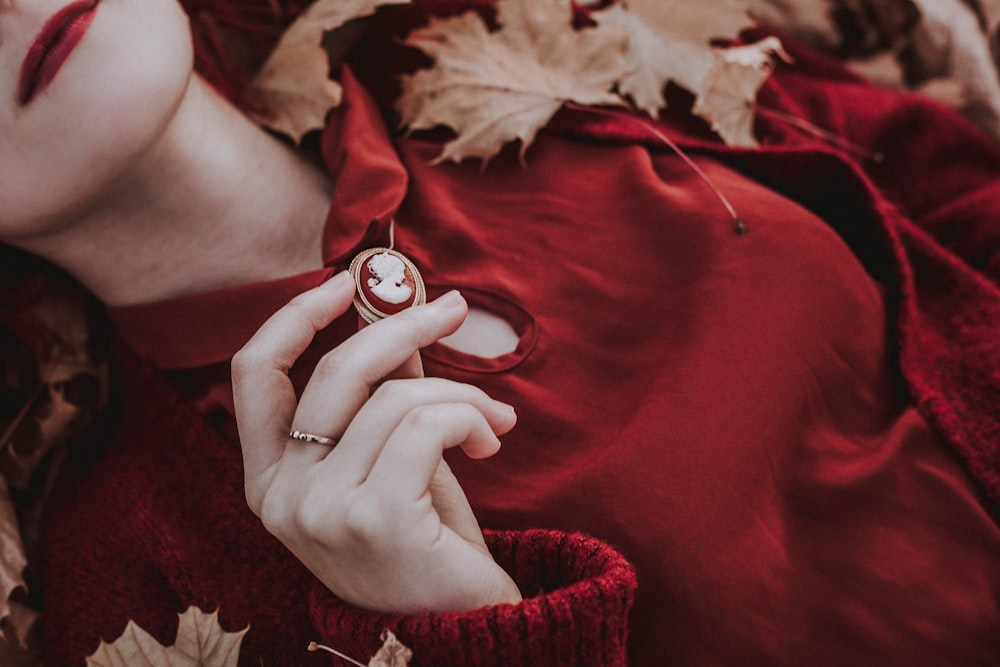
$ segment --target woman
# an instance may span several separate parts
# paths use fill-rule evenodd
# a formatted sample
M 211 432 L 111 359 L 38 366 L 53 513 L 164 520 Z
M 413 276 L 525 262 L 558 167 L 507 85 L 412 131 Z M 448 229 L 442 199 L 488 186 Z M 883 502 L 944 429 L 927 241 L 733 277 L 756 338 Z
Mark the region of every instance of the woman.
M 218 613 L 225 631 L 243 630 L 240 664 L 308 664 L 302 648 L 313 638 L 363 660 L 388 627 L 415 651 L 417 664 L 623 664 L 753 664 L 982 664 L 996 661 L 1000 539 L 986 461 L 995 436 L 986 408 L 996 375 L 942 369 L 928 350 L 970 369 L 970 350 L 995 367 L 996 286 L 937 246 L 887 202 L 893 195 L 928 228 L 948 219 L 954 248 L 1000 246 L 988 219 L 1000 155 L 958 121 L 922 142 L 892 140 L 901 121 L 920 134 L 947 116 L 920 103 L 880 95 L 804 52 L 765 99 L 888 155 L 866 175 L 848 158 L 777 122 L 763 127 L 767 150 L 730 154 L 681 111 L 664 120 L 744 219 L 751 233 L 736 236 L 701 177 L 671 152 L 645 146 L 631 122 L 599 122 L 585 112 L 567 115 L 532 147 L 527 169 L 505 154 L 489 165 L 429 166 L 439 147 L 431 138 L 391 139 L 373 100 L 346 65 L 337 72 L 345 93 L 318 141 L 324 169 L 256 128 L 192 72 L 186 16 L 174 2 L 117 3 L 70 5 L 88 28 L 53 77 L 38 67 L 24 85 L 21 62 L 62 2 L 16 3 L 2 11 L 5 114 L 0 122 L 2 239 L 66 268 L 103 301 L 123 343 L 116 358 L 124 387 L 118 435 L 92 471 L 67 478 L 49 513 L 44 571 L 51 663 L 78 664 L 133 620 L 165 645 L 173 642 L 177 614 L 192 604 Z M 420 266 L 432 301 L 357 331 L 353 281 L 341 272 L 359 252 L 389 244 Z M 461 332 L 470 305 L 486 334 Z M 350 61 L 374 78 L 363 42 Z M 943 403 L 938 399 L 961 379 L 965 394 Z M 940 177 L 939 190 L 905 187 Z M 942 170 L 942 150 L 962 157 Z M 927 275 L 949 279 L 947 295 Z

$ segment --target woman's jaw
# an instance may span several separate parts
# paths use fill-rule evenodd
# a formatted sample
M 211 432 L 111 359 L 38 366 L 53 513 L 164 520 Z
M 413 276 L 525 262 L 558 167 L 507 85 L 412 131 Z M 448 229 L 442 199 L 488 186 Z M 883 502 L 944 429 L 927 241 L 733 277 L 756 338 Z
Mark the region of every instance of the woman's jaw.
M 10 240 L 40 234 L 70 222 L 75 214 L 87 210 L 162 137 L 187 92 L 192 73 L 193 52 L 187 18 L 175 0 L 102 0 L 96 4 L 49 0 L 38 0 L 0 9 L 0 156 L 0 238 Z
M 90 26 L 49 86 L 24 106 L 17 106 L 16 84 L 0 81 L 6 101 L 0 110 L 0 239 L 46 258 L 74 274 L 100 298 L 111 305 L 150 301 L 233 284 L 278 277 L 321 266 L 319 246 L 331 186 L 327 177 L 248 120 L 192 72 L 193 52 L 187 18 L 175 0 L 101 0 Z M 20 65 L 32 39 L 63 5 L 49 1 L 45 9 L 16 17 L 28 36 L 13 51 L 19 54 L 11 66 L 7 43 L 0 45 L 4 66 L 13 73 Z
M 333 183 L 311 162 L 257 127 L 199 77 L 193 77 L 181 104 L 160 139 L 141 154 L 130 169 L 117 176 L 79 215 L 65 216 L 43 233 L 17 239 L 11 243 L 44 257 L 72 273 L 108 305 L 125 305 L 171 298 L 217 288 L 282 277 L 321 267 L 320 245 Z

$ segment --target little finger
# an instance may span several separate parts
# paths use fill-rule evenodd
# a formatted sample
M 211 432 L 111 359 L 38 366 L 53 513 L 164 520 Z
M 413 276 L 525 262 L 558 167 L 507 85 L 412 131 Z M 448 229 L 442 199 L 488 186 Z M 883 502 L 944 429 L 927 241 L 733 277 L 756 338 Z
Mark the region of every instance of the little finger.
M 472 458 L 484 458 L 494 454 L 500 449 L 500 442 L 481 412 L 468 403 L 439 403 L 416 407 L 407 414 L 389 438 L 365 482 L 385 501 L 397 500 L 405 504 L 415 501 L 428 491 L 446 449 L 459 445 Z
M 348 483 L 359 484 L 367 478 L 372 467 L 382 450 L 381 443 L 386 443 L 405 418 L 418 408 L 442 404 L 464 403 L 479 412 L 493 434 L 502 435 L 511 430 L 516 422 L 516 415 L 513 407 L 494 399 L 475 386 L 437 378 L 387 381 L 379 388 L 358 412 L 344 434 L 341 445 L 326 458 L 324 464 L 336 470 L 338 475 L 350 475 Z M 354 443 L 379 443 L 379 445 L 358 446 Z
M 358 412 L 371 396 L 371 388 L 387 375 L 409 360 L 421 348 L 454 331 L 463 321 L 466 311 L 465 300 L 456 292 L 451 292 L 431 303 L 413 308 L 373 324 L 358 332 L 329 352 L 321 359 L 300 398 L 290 428 L 331 438 L 341 438 Z M 312 448 L 288 448 L 285 458 L 302 458 L 303 465 L 316 461 Z M 380 447 L 384 441 L 369 442 L 369 446 Z M 362 478 L 369 472 L 366 468 L 358 472 Z M 338 449 L 345 449 L 342 438 Z

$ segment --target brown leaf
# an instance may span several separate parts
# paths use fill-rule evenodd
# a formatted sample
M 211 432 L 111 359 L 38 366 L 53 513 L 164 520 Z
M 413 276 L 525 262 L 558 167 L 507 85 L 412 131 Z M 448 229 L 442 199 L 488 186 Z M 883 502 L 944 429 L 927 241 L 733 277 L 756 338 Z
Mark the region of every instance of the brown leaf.
M 0 665 L 7 667 L 18 667 L 41 664 L 41 656 L 38 650 L 39 640 L 38 612 L 30 607 L 15 600 L 9 600 L 10 614 L 4 623 L 0 624 Z
M 42 667 L 43 663 L 40 653 L 37 649 L 39 643 L 37 627 L 35 623 L 38 617 L 38 613 L 26 605 L 11 601 L 11 615 L 8 619 L 6 624 L 0 627 L 0 664 L 4 667 Z
M 392 632 L 387 629 L 382 634 L 383 645 L 370 660 L 367 667 L 407 667 L 413 656 L 412 651 L 396 638 Z M 366 667 L 353 658 L 331 647 L 311 641 L 306 649 L 310 651 L 324 651 L 336 656 L 342 660 L 358 667 Z
M 768 37 L 755 43 L 744 46 L 717 50 L 714 64 L 696 98 L 693 112 L 707 120 L 728 145 L 742 147 L 754 147 L 758 145 L 752 132 L 756 93 L 772 71 L 774 57 L 791 60 L 776 37 Z
M 20 535 L 18 523 L 13 503 L 10 497 L 6 481 L 0 475 L 0 620 L 12 624 L 10 598 L 14 591 L 25 586 L 22 576 L 27 562 Z M 19 628 L 17 634 L 23 634 Z
M 540 128 L 544 126 L 565 101 L 587 105 L 620 104 L 620 98 L 609 92 L 625 71 L 624 53 L 628 36 L 619 28 L 600 25 L 579 30 L 572 29 L 571 0 L 499 0 L 496 7 L 500 29 L 491 33 L 479 15 L 473 11 L 449 19 L 433 19 L 427 27 L 412 32 L 406 43 L 421 49 L 435 60 L 434 66 L 403 78 L 403 93 L 397 103 L 403 125 L 412 130 L 428 129 L 444 124 L 457 132 L 458 137 L 447 144 L 437 161 L 450 160 L 458 162 L 468 156 L 489 160 L 506 143 L 519 138 L 522 156 Z
M 885 52 L 863 59 L 846 61 L 847 67 L 857 74 L 867 79 L 876 85 L 892 89 L 902 90 L 907 87 L 905 70 L 893 52 Z
M 841 35 L 832 15 L 834 11 L 834 0 L 817 0 L 806 2 L 799 0 L 749 0 L 749 11 L 754 20 L 782 34 L 788 35 L 815 48 L 831 54 L 835 52 L 841 42 Z M 841 0 L 836 1 L 841 5 Z
M 235 633 L 224 632 L 218 623 L 217 612 L 206 614 L 196 607 L 190 607 L 180 615 L 176 641 L 172 647 L 164 647 L 131 620 L 122 635 L 111 644 L 101 643 L 96 652 L 87 658 L 87 667 L 235 667 L 238 660 L 241 640 L 250 627 Z
M 339 27 L 351 20 L 372 14 L 379 5 L 406 4 L 411 0 L 318 0 L 305 11 L 285 32 L 248 91 L 248 100 L 257 121 L 298 141 L 310 130 L 322 127 L 327 113 L 332 108 L 340 104 L 342 92 L 340 85 L 330 79 L 328 55 L 322 45 L 324 33 Z
M 28 391 L 29 398 L 12 420 L 0 422 L 0 471 L 11 489 L 26 490 L 39 465 L 53 448 L 64 443 L 66 439 L 84 432 L 107 404 L 107 370 L 104 360 L 95 358 L 88 311 L 92 303 L 90 298 L 81 292 L 50 288 L 24 309 L 39 329 L 27 342 L 37 370 L 37 387 L 23 386 L 28 379 L 21 377 L 8 388 Z M 91 389 L 85 397 L 78 391 L 73 392 L 74 400 L 67 400 L 65 393 L 84 386 Z
M 32 298 L 23 304 L 21 312 L 24 316 L 18 336 L 23 340 L 32 371 L 15 373 L 3 379 L 4 388 L 23 395 L 24 403 L 0 423 L 0 582 L 1 664 L 27 664 L 33 654 L 25 648 L 32 645 L 27 639 L 38 613 L 24 603 L 29 583 L 23 579 L 27 557 L 34 557 L 44 504 L 51 490 L 64 456 L 66 439 L 85 430 L 106 404 L 107 372 L 105 361 L 94 358 L 88 314 L 91 301 L 84 293 L 40 280 L 32 288 Z M 16 509 L 9 494 L 13 489 L 19 492 Z
M 744 3 L 726 0 L 629 0 L 600 13 L 603 21 L 623 27 L 630 35 L 627 57 L 629 73 L 622 77 L 618 88 L 631 98 L 636 106 L 654 117 L 667 105 L 662 90 L 671 81 L 695 94 L 703 88 L 712 69 L 715 59 L 712 39 L 733 39 L 742 30 L 752 25 Z
M 953 78 L 942 77 L 929 80 L 918 87 L 917 91 L 921 94 L 956 111 L 964 111 L 969 103 L 969 97 L 967 87 L 964 82 Z
M 385 630 L 382 635 L 383 645 L 368 663 L 368 667 L 407 667 L 412 659 L 413 655 L 412 651 L 395 637 L 391 631 Z

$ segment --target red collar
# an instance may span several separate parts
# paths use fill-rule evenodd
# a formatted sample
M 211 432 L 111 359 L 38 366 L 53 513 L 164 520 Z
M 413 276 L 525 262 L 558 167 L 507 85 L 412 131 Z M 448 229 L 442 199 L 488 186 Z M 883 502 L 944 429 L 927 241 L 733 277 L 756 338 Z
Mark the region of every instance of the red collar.
M 162 369 L 189 369 L 228 361 L 270 315 L 296 295 L 321 283 L 335 272 L 332 268 L 312 272 L 268 282 L 222 289 L 196 295 L 152 303 L 112 308 L 107 311 L 120 336 L 137 353 Z

